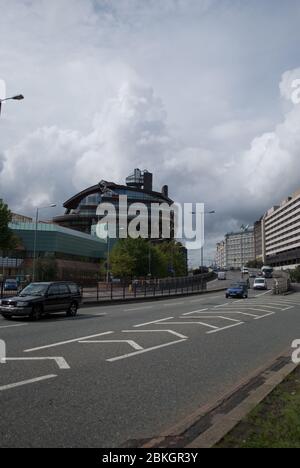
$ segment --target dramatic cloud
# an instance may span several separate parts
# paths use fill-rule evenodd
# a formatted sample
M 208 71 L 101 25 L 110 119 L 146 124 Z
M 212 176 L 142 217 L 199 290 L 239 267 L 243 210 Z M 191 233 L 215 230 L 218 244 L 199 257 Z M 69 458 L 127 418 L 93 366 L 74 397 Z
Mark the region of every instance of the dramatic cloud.
M 0 124 L 0 196 L 6 199 L 14 210 L 30 214 L 34 206 L 54 201 L 60 204 L 76 192 L 103 179 L 122 181 L 135 166 L 154 172 L 156 189 L 169 182 L 171 195 L 181 201 L 203 201 L 218 214 L 207 218 L 207 256 L 213 257 L 213 245 L 225 232 L 254 221 L 270 206 L 278 202 L 299 186 L 300 105 L 292 102 L 293 82 L 300 78 L 300 70 L 295 62 L 299 40 L 299 6 L 292 1 L 271 3 L 253 0 L 250 6 L 235 0 L 147 0 L 52 0 L 0 1 L 0 78 L 6 81 L 8 94 L 23 92 L 26 98 L 23 103 L 9 102 L 4 106 Z M 273 40 L 265 41 L 269 33 Z

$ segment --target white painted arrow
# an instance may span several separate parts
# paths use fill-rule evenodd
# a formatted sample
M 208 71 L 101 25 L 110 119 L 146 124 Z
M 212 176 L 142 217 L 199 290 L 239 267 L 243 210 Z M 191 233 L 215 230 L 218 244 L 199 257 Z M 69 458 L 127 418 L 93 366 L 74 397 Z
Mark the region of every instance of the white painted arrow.
M 28 358 L 20 357 L 6 357 L 4 358 L 0 358 L 0 364 L 6 364 L 7 361 L 35 361 L 50 360 L 54 360 L 57 364 L 60 369 L 70 369 L 70 367 L 66 361 L 63 357 L 32 357 Z

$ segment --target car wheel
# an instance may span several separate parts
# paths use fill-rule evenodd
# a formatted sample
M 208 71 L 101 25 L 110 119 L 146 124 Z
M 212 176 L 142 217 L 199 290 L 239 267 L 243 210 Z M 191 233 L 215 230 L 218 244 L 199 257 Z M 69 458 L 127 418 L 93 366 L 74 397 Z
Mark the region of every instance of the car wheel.
M 78 308 L 78 304 L 75 302 L 73 302 L 70 306 L 67 312 L 67 316 L 70 317 L 75 317 L 77 314 Z
M 37 321 L 41 318 L 42 314 L 42 309 L 41 305 L 35 305 L 37 306 L 33 306 L 32 311 L 30 315 L 30 318 L 35 321 Z

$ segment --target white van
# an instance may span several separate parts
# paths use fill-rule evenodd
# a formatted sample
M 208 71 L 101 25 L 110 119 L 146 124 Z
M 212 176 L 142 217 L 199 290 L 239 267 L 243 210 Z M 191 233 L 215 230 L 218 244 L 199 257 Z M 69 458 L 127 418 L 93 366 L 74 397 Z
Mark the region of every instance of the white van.
M 226 272 L 219 272 L 218 275 L 218 280 L 226 280 Z

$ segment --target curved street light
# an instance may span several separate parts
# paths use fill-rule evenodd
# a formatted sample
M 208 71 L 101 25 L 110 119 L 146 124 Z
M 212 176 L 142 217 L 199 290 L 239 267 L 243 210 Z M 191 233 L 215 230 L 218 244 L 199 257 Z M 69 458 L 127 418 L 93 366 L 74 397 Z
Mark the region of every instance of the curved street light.
M 24 100 L 24 97 L 21 93 L 20 95 L 16 95 L 8 98 L 0 99 L 0 114 L 1 116 L 2 103 L 10 100 L 14 100 L 19 101 Z

